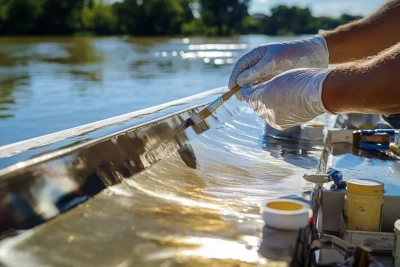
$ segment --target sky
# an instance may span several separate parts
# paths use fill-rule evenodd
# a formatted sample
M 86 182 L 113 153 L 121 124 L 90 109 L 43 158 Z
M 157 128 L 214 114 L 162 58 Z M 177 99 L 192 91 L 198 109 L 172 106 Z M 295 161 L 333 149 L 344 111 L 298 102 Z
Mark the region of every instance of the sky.
M 280 4 L 292 6 L 294 5 L 304 7 L 309 7 L 312 11 L 313 15 L 319 16 L 324 15 L 330 16 L 337 17 L 344 13 L 355 15 L 365 15 L 369 14 L 375 10 L 380 6 L 388 0 L 251 0 L 251 3 L 249 11 L 251 14 L 258 13 L 268 13 L 271 8 Z M 123 0 L 105 0 L 108 2 L 119 2 Z
M 252 14 L 255 13 L 268 13 L 269 9 L 277 5 L 282 4 L 292 6 L 294 5 L 304 7 L 309 7 L 312 11 L 313 15 L 319 16 L 324 15 L 332 16 L 337 17 L 344 13 L 355 15 L 367 15 L 375 10 L 384 3 L 387 2 L 384 0 L 252 0 L 251 3 L 249 12 Z

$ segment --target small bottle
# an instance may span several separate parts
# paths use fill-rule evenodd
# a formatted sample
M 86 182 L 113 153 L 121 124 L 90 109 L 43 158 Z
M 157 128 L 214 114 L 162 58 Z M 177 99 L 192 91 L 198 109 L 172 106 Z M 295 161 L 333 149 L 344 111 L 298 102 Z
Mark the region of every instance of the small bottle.
M 381 227 L 381 216 L 382 206 L 384 202 L 383 198 L 384 192 L 384 184 L 375 180 L 359 179 L 352 179 L 347 182 L 347 191 L 345 197 L 344 213 L 346 229 L 349 230 L 368 231 L 379 232 Z

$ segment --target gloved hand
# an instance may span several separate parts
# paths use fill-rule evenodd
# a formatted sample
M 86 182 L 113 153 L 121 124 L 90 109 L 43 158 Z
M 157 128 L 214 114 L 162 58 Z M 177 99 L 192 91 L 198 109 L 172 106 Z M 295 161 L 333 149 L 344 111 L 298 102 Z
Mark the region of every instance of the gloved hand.
M 278 43 L 271 43 L 259 46 L 243 56 L 238 60 L 234 67 L 229 80 L 229 88 L 231 89 L 238 85 L 243 86 L 257 83 L 268 80 L 277 75 L 285 71 L 298 68 L 328 68 L 329 56 L 327 45 L 324 37 L 317 35 L 316 36 L 303 40 Z
M 295 69 L 283 73 L 275 77 L 271 80 L 260 84 L 253 87 L 249 86 L 243 87 L 240 92 L 245 102 L 253 108 L 260 117 L 273 127 L 279 130 L 284 130 L 291 127 L 296 126 L 309 121 L 322 114 L 328 112 L 324 106 L 321 99 L 322 93 L 322 87 L 325 79 L 332 69 Z

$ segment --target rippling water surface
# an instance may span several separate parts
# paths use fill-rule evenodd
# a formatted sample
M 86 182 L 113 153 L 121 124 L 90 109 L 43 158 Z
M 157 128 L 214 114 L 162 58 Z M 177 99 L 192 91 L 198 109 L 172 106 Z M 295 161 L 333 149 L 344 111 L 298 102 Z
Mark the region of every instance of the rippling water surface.
M 233 63 L 243 54 L 256 45 L 267 42 L 285 40 L 264 36 L 244 36 L 230 39 L 184 38 L 124 38 L 120 37 L 104 38 L 71 37 L 57 38 L 0 38 L 0 146 L 107 118 L 145 108 L 221 86 L 226 85 Z

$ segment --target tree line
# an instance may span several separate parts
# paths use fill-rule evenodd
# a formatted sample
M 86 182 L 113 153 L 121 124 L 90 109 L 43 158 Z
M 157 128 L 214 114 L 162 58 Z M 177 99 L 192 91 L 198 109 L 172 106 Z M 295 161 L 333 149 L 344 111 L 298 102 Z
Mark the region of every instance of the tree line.
M 55 35 L 88 34 L 100 35 L 125 34 L 140 36 L 195 35 L 218 36 L 227 36 L 235 34 L 244 34 L 255 33 L 271 35 L 310 34 L 316 33 L 320 29 L 331 29 L 360 17 L 345 14 L 338 18 L 313 16 L 309 8 L 279 5 L 271 9 L 268 16 L 262 13 L 250 15 L 248 11 L 250 0 L 126 0 L 110 3 L 103 0 L 0 0 L 0 35 Z M 260 10 L 261 13 L 269 10 Z

